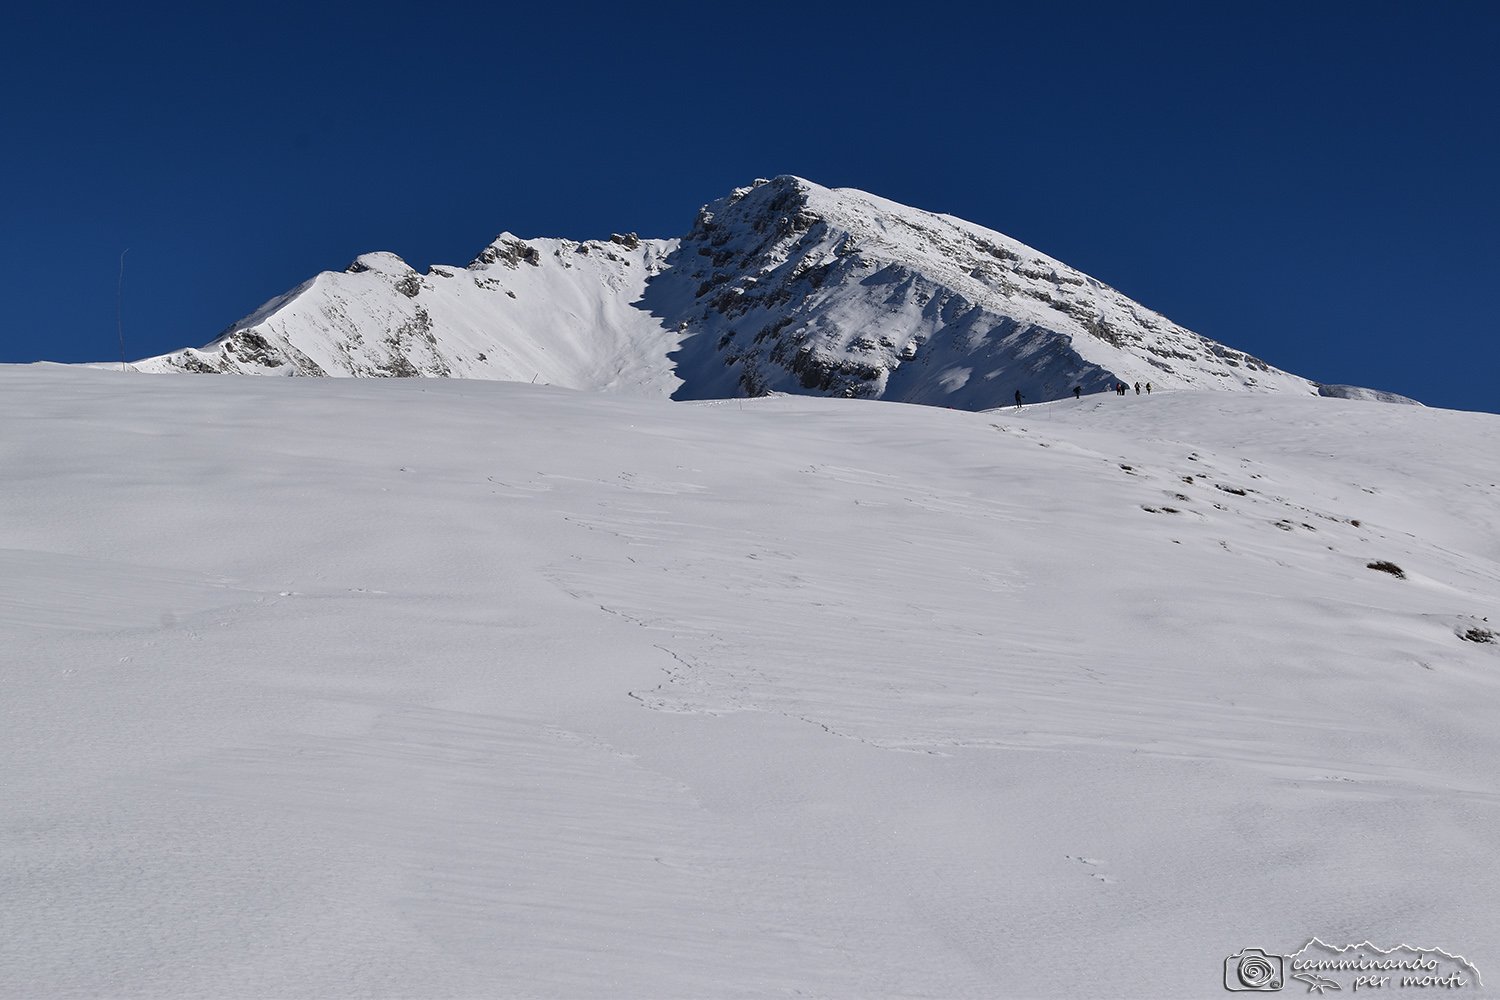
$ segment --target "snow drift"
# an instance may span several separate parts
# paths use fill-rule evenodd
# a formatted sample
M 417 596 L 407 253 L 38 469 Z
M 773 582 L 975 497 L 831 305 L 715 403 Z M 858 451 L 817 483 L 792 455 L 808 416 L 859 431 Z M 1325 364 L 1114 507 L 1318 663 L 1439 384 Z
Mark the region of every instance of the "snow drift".
M 1318 394 L 1325 397 L 1381 402 L 1405 405 L 1423 405 L 1417 400 L 1392 392 L 1348 385 L 1323 384 L 1318 386 Z

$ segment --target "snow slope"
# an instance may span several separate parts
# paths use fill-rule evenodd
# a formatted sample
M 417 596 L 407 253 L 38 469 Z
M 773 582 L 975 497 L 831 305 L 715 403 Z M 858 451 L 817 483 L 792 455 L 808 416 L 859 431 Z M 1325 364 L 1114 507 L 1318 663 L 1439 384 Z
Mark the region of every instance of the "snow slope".
M 1392 392 L 1348 385 L 1325 385 L 1318 385 L 1319 395 L 1327 397 L 1389 403 L 1404 405 L 1423 405 L 1419 401 Z
M 491 378 L 663 395 L 679 386 L 664 359 L 676 340 L 649 316 L 630 304 L 641 297 L 647 278 L 660 268 L 667 244 L 619 235 L 610 241 L 522 240 L 503 233 L 466 268 L 434 266 L 421 275 L 392 253 L 362 254 L 345 272 L 319 275 L 237 323 L 204 350 L 191 349 L 135 363 L 138 370 L 289 375 L 408 376 Z
M 324 273 L 235 324 L 210 345 L 137 362 L 143 372 L 183 371 L 297 375 L 444 376 L 542 382 L 572 388 L 667 394 L 683 400 L 757 395 L 777 391 L 922 403 L 976 410 L 1010 401 L 1018 390 L 1030 401 L 1065 397 L 1076 385 L 1092 393 L 1120 381 L 1170 387 L 1316 392 L 1314 384 L 1184 329 L 1090 277 L 997 232 L 848 189 L 831 190 L 787 175 L 740 189 L 702 209 L 689 233 L 679 240 L 639 240 L 634 234 L 590 242 L 501 236 L 465 268 L 435 266 L 422 275 L 390 253 L 365 254 L 344 273 Z
M 787 396 L 696 405 L 474 380 L 187 379 L 39 366 L 0 368 L 0 647 L 6 652 L 0 712 L 0 996 L 1205 997 L 1221 990 L 1224 957 L 1248 946 L 1290 953 L 1309 939 L 1445 947 L 1493 976 L 1500 950 L 1493 830 L 1500 821 L 1500 644 L 1480 641 L 1500 623 L 1497 416 L 1281 394 L 1192 391 L 1084 399 L 988 413 Z

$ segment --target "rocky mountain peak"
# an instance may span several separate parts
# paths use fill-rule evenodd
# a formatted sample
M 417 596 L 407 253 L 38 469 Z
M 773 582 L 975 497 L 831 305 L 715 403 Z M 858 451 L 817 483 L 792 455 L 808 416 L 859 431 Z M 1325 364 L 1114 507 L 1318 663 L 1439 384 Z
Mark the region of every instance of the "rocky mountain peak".
M 141 369 L 347 375 L 426 375 L 547 381 L 580 389 L 633 388 L 691 399 L 780 391 L 895 400 L 978 409 L 1009 402 L 1017 390 L 1033 401 L 1137 381 L 1170 387 L 1317 392 L 1314 384 L 1185 329 L 1089 276 L 1002 234 L 952 217 L 926 212 L 852 189 L 832 189 L 786 174 L 742 187 L 700 208 L 687 234 L 675 241 L 645 240 L 633 233 L 587 242 L 520 238 L 503 231 L 464 268 L 433 267 L 423 275 L 392 253 L 363 254 L 342 273 L 325 273 L 239 322 L 210 346 L 140 362 Z

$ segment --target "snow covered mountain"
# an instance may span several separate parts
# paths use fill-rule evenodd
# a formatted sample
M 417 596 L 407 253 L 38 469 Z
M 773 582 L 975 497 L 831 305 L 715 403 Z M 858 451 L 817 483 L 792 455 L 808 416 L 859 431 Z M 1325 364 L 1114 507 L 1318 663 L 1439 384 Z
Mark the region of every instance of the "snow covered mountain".
M 422 274 L 388 253 L 365 254 L 342 273 L 324 272 L 235 324 L 211 344 L 137 362 L 139 370 L 346 376 L 457 376 L 701 399 L 785 392 L 893 400 L 979 410 L 1011 400 L 1018 389 L 1032 402 L 1139 380 L 1161 387 L 1316 392 L 1317 385 L 1185 329 L 1088 276 L 995 231 L 848 189 L 831 189 L 784 175 L 743 188 L 701 209 L 688 235 L 676 240 L 643 240 L 632 234 L 585 242 L 500 236 L 465 267 L 434 266 Z

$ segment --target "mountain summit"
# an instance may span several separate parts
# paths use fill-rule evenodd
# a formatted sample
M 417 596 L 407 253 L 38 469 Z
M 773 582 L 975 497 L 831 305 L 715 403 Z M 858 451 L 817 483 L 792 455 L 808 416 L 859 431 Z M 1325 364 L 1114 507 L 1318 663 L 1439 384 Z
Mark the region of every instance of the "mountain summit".
M 616 234 L 607 240 L 521 239 L 504 232 L 465 267 L 432 266 L 423 274 L 388 252 L 362 255 L 342 273 L 324 272 L 231 326 L 209 345 L 139 361 L 139 370 L 345 376 L 439 376 L 544 382 L 579 389 L 620 391 L 696 399 L 784 392 L 901 401 L 979 410 L 1009 402 L 1018 390 L 1031 402 L 1138 380 L 1164 388 L 1209 388 L 1316 393 L 1317 385 L 1183 328 L 1087 275 L 1004 235 L 955 218 L 910 208 L 853 189 L 831 189 L 784 175 L 739 189 L 701 209 L 689 233 L 671 241 Z

